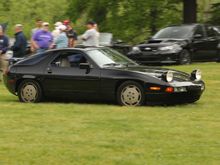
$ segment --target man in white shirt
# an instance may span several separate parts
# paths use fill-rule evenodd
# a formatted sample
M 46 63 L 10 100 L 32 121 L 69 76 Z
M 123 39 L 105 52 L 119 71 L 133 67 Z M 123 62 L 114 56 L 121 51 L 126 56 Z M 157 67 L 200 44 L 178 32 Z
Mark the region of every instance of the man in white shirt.
M 99 45 L 99 33 L 96 28 L 96 24 L 97 25 L 95 22 L 91 21 L 90 20 L 87 24 L 87 29 L 88 29 L 82 36 L 83 42 L 84 40 L 83 45 L 86 46 L 93 46 L 98 47 Z

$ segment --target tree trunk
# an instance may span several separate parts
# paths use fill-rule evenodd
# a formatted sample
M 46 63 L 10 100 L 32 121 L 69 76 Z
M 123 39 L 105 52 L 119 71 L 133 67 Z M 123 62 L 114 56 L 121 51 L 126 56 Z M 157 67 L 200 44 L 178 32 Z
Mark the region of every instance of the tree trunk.
M 157 31 L 157 26 L 156 22 L 158 21 L 158 11 L 157 6 L 153 4 L 150 10 L 150 27 L 151 35 L 154 35 Z
M 196 23 L 197 21 L 197 0 L 183 0 L 183 23 Z

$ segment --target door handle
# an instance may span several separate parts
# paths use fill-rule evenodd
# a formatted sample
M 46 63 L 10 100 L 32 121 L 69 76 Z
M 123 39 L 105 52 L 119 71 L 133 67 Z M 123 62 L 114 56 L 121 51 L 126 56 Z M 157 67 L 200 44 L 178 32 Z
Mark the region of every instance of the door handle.
M 47 68 L 47 73 L 51 73 L 50 74 L 52 73 L 52 69 L 51 68 Z

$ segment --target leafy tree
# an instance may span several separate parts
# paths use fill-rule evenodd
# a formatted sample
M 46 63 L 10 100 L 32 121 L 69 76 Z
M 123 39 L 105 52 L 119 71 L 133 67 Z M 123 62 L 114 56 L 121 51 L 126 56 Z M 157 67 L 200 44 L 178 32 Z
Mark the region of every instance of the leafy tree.
M 216 3 L 212 5 L 211 10 L 210 12 L 211 16 L 210 20 L 208 22 L 215 25 L 220 25 L 220 3 Z

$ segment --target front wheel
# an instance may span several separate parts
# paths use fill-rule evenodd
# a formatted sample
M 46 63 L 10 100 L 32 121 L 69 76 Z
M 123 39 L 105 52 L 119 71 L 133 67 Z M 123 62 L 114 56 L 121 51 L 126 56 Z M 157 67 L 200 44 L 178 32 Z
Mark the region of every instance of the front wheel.
M 119 87 L 117 91 L 117 100 L 120 105 L 125 106 L 138 106 L 143 105 L 145 101 L 145 97 L 143 87 L 138 83 L 134 81 L 127 81 L 123 83 L 119 86 Z
M 180 57 L 179 62 L 180 65 L 189 64 L 192 62 L 191 57 L 191 55 L 189 51 L 185 49 L 183 49 L 180 54 L 180 55 L 179 59 Z
M 42 90 L 38 82 L 37 82 L 33 80 L 25 80 L 22 82 L 21 83 L 18 88 L 18 96 L 20 101 L 23 102 L 28 103 L 26 102 L 32 103 L 36 103 L 41 101 L 42 99 Z

